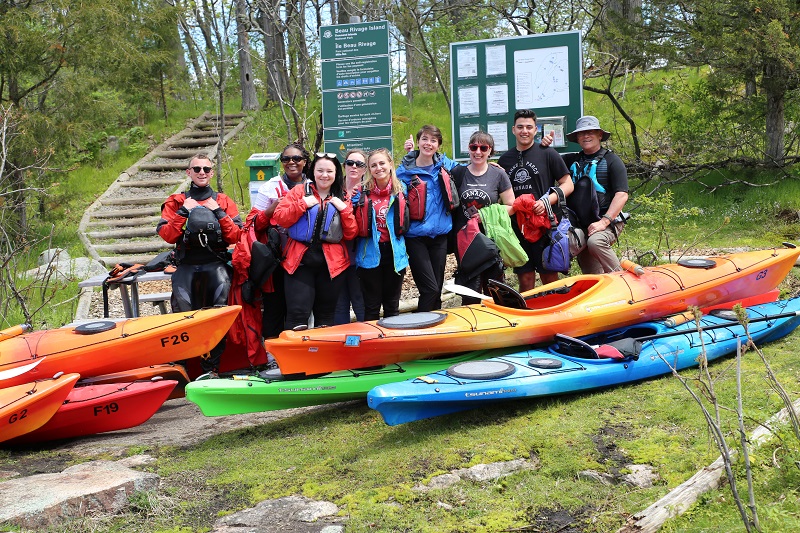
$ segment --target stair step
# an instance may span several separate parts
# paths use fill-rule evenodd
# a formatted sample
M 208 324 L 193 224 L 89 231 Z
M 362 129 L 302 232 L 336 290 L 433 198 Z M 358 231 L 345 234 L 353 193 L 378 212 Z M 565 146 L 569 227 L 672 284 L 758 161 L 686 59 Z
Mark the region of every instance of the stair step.
M 151 253 L 154 255 L 171 247 L 172 246 L 160 238 L 156 240 L 125 242 L 110 244 L 94 245 L 96 252 L 109 252 L 119 254 L 140 254 Z
M 98 231 L 88 232 L 86 235 L 93 239 L 113 239 L 124 238 L 147 237 L 151 237 L 156 234 L 155 226 L 136 227 L 121 229 L 114 229 L 103 231 Z
M 196 154 L 196 150 L 165 150 L 153 152 L 155 157 L 161 158 L 178 159 L 186 159 L 192 157 Z M 216 139 L 215 137 L 214 143 L 216 143 Z
M 160 215 L 160 204 L 158 207 L 154 206 L 139 208 L 113 210 L 109 211 L 97 211 L 91 213 L 91 217 L 95 219 L 127 218 L 140 217 L 145 216 Z
M 143 205 L 152 204 L 160 206 L 166 200 L 166 196 L 162 195 L 157 196 L 136 196 L 121 198 L 122 197 L 102 199 L 101 201 L 102 205 L 106 206 L 121 205 Z
M 165 178 L 163 179 L 131 180 L 127 181 L 122 181 L 117 184 L 122 187 L 160 187 L 172 185 L 177 185 L 185 181 L 185 178 L 177 178 L 169 179 Z
M 139 165 L 139 170 L 165 171 L 182 170 L 187 169 L 189 163 L 188 158 L 181 162 L 150 163 L 144 163 Z
M 160 220 L 160 216 L 148 216 L 144 217 L 131 218 L 120 220 L 101 220 L 91 221 L 86 224 L 87 227 L 106 227 L 115 228 L 141 226 L 151 226 L 155 232 L 155 227 Z
M 172 142 L 170 145 L 177 148 L 196 147 L 204 147 L 216 145 L 220 138 L 206 135 L 207 136 L 188 139 L 180 139 Z M 184 157 L 187 159 L 195 154 L 193 153 Z M 188 164 L 183 167 L 188 166 Z

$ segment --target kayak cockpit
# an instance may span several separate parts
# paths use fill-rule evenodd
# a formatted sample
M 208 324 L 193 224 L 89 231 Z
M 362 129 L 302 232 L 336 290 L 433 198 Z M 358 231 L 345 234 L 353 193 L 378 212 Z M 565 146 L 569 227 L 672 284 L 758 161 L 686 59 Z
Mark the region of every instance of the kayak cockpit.
M 492 279 L 488 280 L 487 287 L 495 305 L 508 309 L 533 310 L 541 310 L 561 306 L 568 303 L 572 305 L 579 299 L 583 297 L 593 289 L 599 286 L 602 279 L 596 276 L 590 276 L 584 278 L 580 278 L 572 284 L 546 288 L 541 288 L 534 292 L 529 292 L 524 295 L 509 285 Z

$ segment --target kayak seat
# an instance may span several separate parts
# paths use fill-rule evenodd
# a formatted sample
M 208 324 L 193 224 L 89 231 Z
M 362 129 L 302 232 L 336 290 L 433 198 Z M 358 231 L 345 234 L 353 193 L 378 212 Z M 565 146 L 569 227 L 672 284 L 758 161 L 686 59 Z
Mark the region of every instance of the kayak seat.
M 588 359 L 599 359 L 600 357 L 596 350 L 587 343 L 579 339 L 558 333 L 555 336 L 556 343 L 553 348 L 557 353 L 573 357 Z
M 524 297 L 514 288 L 504 283 L 490 278 L 487 283 L 487 287 L 489 292 L 492 297 L 495 304 L 505 307 L 517 309 L 528 309 L 527 303 Z

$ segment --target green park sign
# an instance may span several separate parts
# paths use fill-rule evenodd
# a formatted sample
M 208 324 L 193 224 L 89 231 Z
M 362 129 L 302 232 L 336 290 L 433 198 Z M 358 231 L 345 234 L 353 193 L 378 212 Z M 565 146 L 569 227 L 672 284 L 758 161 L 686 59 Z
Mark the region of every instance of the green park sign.
M 323 135 L 326 151 L 340 153 L 352 148 L 369 150 L 380 147 L 392 148 L 391 78 L 389 58 L 389 44 L 388 24 L 385 20 L 376 22 L 327 26 L 320 28 L 322 63 L 321 68 Z
M 324 26 L 320 28 L 321 60 L 341 59 L 359 57 L 377 56 L 384 55 L 388 57 L 389 50 L 388 29 L 388 21 L 379 21 L 375 22 Z

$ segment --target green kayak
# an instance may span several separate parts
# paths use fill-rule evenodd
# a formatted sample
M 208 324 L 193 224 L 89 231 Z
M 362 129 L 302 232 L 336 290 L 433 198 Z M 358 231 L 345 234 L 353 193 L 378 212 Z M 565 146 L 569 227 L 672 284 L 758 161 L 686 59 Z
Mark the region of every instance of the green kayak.
M 286 409 L 366 398 L 368 391 L 379 385 L 397 382 L 425 375 L 461 362 L 492 357 L 501 349 L 468 352 L 457 356 L 397 363 L 377 368 L 339 371 L 301 380 L 284 380 L 277 371 L 269 371 L 248 375 L 235 375 L 227 378 L 207 379 L 190 383 L 185 387 L 186 398 L 199 406 L 204 416 L 218 416 Z

